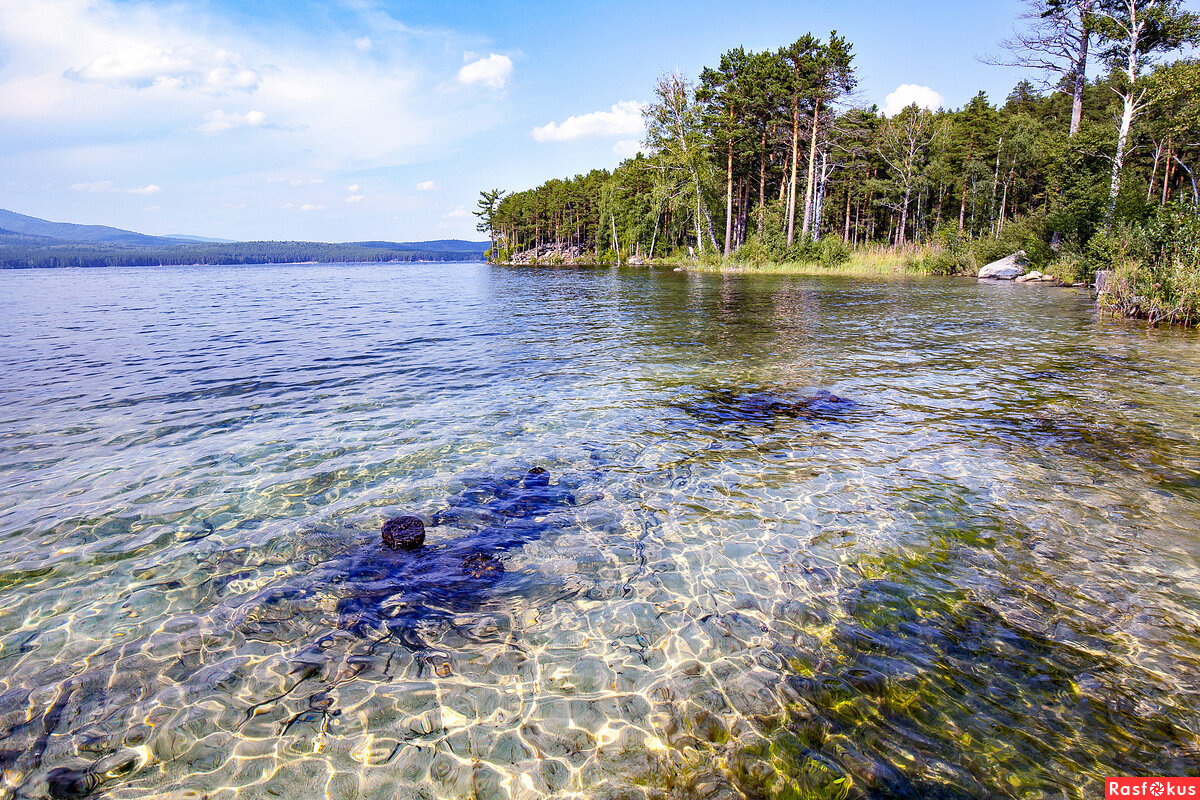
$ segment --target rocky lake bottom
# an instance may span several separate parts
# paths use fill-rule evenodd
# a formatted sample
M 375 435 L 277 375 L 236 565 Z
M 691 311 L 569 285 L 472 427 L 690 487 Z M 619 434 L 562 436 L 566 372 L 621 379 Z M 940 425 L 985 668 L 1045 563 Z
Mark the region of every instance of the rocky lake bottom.
M 1101 318 L 1086 291 L 952 279 L 700 275 L 641 269 L 316 264 L 293 266 L 10 271 L 0 282 L 0 798 L 501 798 L 572 797 L 1094 798 L 1105 775 L 1200 775 L 1200 334 Z M 399 514 L 419 517 L 426 535 L 420 548 L 383 548 L 380 525 Z

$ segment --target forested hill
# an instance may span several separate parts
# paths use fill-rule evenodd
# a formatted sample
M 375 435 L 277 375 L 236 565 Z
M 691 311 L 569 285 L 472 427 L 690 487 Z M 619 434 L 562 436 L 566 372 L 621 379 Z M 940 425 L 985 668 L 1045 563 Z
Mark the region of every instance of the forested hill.
M 287 241 L 218 242 L 179 237 L 155 237 L 114 228 L 57 223 L 0 210 L 0 268 L 140 266 L 192 264 L 218 265 L 317 262 L 374 262 L 473 261 L 482 260 L 489 243 L 450 239 L 408 243 L 381 241 L 334 243 Z

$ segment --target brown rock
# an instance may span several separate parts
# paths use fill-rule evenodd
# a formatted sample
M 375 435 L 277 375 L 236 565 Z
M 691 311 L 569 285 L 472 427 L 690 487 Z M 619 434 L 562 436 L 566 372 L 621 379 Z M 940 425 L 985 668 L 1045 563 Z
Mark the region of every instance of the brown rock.
M 384 546 L 390 549 L 414 550 L 423 546 L 425 538 L 424 524 L 420 518 L 413 516 L 400 516 L 387 520 L 382 527 L 382 541 Z

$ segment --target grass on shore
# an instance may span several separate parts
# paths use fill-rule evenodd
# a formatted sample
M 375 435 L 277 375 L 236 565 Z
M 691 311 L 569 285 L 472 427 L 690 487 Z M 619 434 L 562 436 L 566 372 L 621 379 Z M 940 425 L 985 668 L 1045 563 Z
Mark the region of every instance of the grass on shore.
M 928 246 L 911 245 L 899 248 L 880 245 L 872 245 L 850 250 L 843 259 L 824 263 L 818 261 L 752 261 L 736 258 L 713 260 L 704 260 L 687 266 L 701 272 L 746 274 L 843 275 L 908 275 L 929 273 L 919 267 L 935 252 Z

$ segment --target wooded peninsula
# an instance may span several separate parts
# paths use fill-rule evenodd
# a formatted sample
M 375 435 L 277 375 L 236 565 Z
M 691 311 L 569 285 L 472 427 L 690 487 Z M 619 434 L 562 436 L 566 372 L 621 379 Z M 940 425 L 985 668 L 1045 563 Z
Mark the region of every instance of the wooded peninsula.
M 856 74 L 853 44 L 835 32 L 824 38 L 808 34 L 774 51 L 728 50 L 694 79 L 678 74 L 661 75 L 643 112 L 647 130 L 641 151 L 611 171 L 600 169 L 519 192 L 483 191 L 479 203 L 480 229 L 491 237 L 490 260 L 509 263 L 674 263 L 710 269 L 900 270 L 931 274 L 972 274 L 989 261 L 1023 250 L 1031 266 L 1066 283 L 1091 282 L 1099 270 L 1112 270 L 1115 277 L 1105 300 L 1115 311 L 1160 322 L 1195 323 L 1200 317 L 1200 192 L 1194 172 L 1200 165 L 1200 60 L 1185 56 L 1200 40 L 1200 19 L 1177 0 L 1025 0 L 1024 14 L 994 63 L 1027 68 L 1029 74 L 998 104 L 981 92 L 959 109 L 907 107 L 895 114 L 855 104 Z

